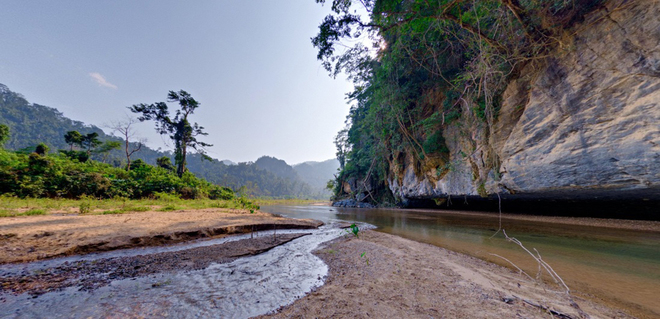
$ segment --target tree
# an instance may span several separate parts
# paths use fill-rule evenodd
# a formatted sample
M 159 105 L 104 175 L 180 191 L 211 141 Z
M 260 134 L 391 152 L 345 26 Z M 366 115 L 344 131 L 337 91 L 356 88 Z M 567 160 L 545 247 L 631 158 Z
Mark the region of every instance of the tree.
M 159 167 L 164 168 L 170 171 L 174 171 L 175 169 L 174 165 L 172 163 L 170 158 L 166 156 L 164 156 L 156 159 L 157 165 Z
M 106 163 L 108 155 L 110 151 L 121 148 L 121 142 L 117 141 L 104 141 L 94 152 L 94 154 L 98 154 L 103 156 L 102 162 Z
M 66 143 L 70 145 L 70 151 L 73 151 L 73 145 L 77 145 L 81 147 L 82 143 L 83 136 L 77 131 L 68 131 L 64 136 Z
M 205 147 L 209 147 L 213 145 L 196 140 L 198 135 L 209 135 L 203 131 L 204 128 L 195 123 L 191 125 L 188 120 L 188 116 L 194 113 L 195 109 L 199 108 L 199 104 L 187 91 L 181 90 L 179 92 L 169 91 L 167 101 L 179 103 L 180 109 L 176 111 L 176 115 L 171 118 L 166 102 L 158 102 L 151 104 L 138 104 L 128 107 L 132 112 L 142 114 L 137 118 L 141 121 L 152 120 L 156 122 L 156 131 L 162 135 L 168 134 L 175 144 L 175 163 L 177 167 L 177 174 L 180 178 L 186 170 L 186 156 L 189 147 L 194 149 L 203 156 L 201 158 L 208 158 L 205 154 Z
M 136 122 L 135 118 L 128 117 L 125 121 L 121 121 L 113 123 L 110 128 L 117 132 L 121 134 L 124 139 L 125 143 L 125 154 L 127 159 L 127 163 L 126 170 L 130 170 L 131 162 L 131 156 L 136 152 L 140 151 L 145 141 L 143 139 L 139 139 L 136 146 L 131 147 L 130 140 L 135 137 L 135 132 L 132 127 Z
M 36 153 L 43 156 L 47 154 L 49 152 L 49 148 L 45 143 L 41 143 L 36 146 L 35 153 Z
M 99 133 L 93 132 L 86 135 L 82 136 L 81 144 L 80 145 L 86 149 L 87 156 L 90 156 L 92 150 L 102 144 L 102 142 L 97 138 Z
M 8 126 L 3 124 L 0 124 L 0 149 L 9 138 L 10 131 Z

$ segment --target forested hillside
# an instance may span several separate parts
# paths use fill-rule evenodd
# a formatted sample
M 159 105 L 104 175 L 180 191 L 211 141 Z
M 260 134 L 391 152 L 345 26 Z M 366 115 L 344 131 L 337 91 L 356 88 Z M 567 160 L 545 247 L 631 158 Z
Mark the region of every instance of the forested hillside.
M 65 142 L 64 135 L 69 131 L 78 131 L 84 135 L 90 133 L 97 133 L 100 141 L 118 141 L 123 143 L 123 139 L 107 134 L 98 127 L 69 119 L 56 109 L 37 104 L 31 104 L 21 94 L 10 91 L 5 85 L 0 84 L 0 124 L 6 124 L 10 129 L 10 138 L 5 144 L 5 148 L 9 150 L 19 150 L 24 149 L 28 152 L 32 152 L 39 143 L 44 143 L 50 148 L 50 152 L 56 152 L 60 149 L 69 149 L 69 145 Z M 291 176 L 297 176 L 291 167 L 282 161 L 294 175 L 288 176 L 275 174 L 259 167 L 253 163 L 241 163 L 237 165 L 227 165 L 215 159 L 203 160 L 200 154 L 189 154 L 187 161 L 187 168 L 196 175 L 218 185 L 226 186 L 251 196 L 269 196 L 281 198 L 287 197 L 306 198 L 327 198 L 328 194 L 319 189 Z M 156 165 L 156 159 L 163 156 L 174 158 L 173 152 L 164 152 L 156 151 L 147 147 L 142 147 L 140 151 L 135 153 L 130 159 L 141 159 L 152 165 Z M 118 166 L 125 165 L 126 159 L 123 148 L 112 151 L 106 156 L 92 154 L 92 159 L 98 160 Z M 134 148 L 138 145 L 133 143 Z M 279 160 L 272 158 L 275 162 Z
M 335 158 L 321 162 L 312 162 L 314 161 L 300 163 L 293 166 L 294 170 L 297 172 L 301 179 L 305 181 L 314 187 L 322 189 L 326 188 L 329 181 L 338 173 L 339 163 Z

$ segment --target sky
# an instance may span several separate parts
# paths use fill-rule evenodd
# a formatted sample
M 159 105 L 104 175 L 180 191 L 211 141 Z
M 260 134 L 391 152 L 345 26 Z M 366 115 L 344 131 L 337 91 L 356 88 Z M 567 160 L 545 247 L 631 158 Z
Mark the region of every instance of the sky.
M 321 161 L 335 157 L 334 136 L 342 128 L 349 109 L 344 96 L 353 86 L 343 77 L 331 78 L 321 66 L 310 38 L 316 35 L 319 23 L 331 11 L 328 5 L 322 6 L 313 0 L 205 0 L 189 1 L 145 0 L 89 1 L 3 0 L 0 17 L 0 83 L 25 96 L 28 101 L 56 108 L 69 118 L 98 126 L 109 132 L 106 127 L 133 114 L 126 108 L 134 104 L 166 101 L 167 91 L 183 89 L 190 93 L 201 105 L 190 119 L 204 127 L 209 135 L 198 140 L 214 144 L 207 151 L 211 157 L 239 162 L 252 161 L 263 155 L 274 156 L 292 164 L 308 161 Z M 153 122 L 144 122 L 137 127 L 137 133 L 153 148 L 172 149 L 172 142 L 155 132 Z

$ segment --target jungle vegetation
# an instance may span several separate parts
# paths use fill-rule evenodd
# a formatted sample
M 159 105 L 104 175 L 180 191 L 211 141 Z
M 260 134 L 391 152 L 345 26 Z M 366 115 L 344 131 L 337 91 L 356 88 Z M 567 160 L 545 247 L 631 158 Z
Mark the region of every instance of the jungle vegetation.
M 318 50 L 317 57 L 332 77 L 344 72 L 354 82 L 355 90 L 347 95 L 352 106 L 346 121 L 347 127 L 339 132 L 335 140 L 341 171 L 331 184 L 336 198 L 352 195 L 344 193 L 342 185 L 349 180 L 368 193 L 368 199 L 375 204 L 395 201 L 386 185 L 388 176 L 398 176 L 406 156 L 411 156 L 418 169 L 435 168 L 441 177 L 450 167 L 450 151 L 445 140 L 444 130 L 458 122 L 480 122 L 488 135 L 497 117 L 502 93 L 507 83 L 518 77 L 523 68 L 540 64 L 552 49 L 569 49 L 567 30 L 603 2 L 598 0 L 403 0 L 315 0 L 319 3 L 331 6 L 332 12 L 321 22 L 317 36 L 311 42 Z M 490 158 L 488 165 L 497 166 L 497 158 Z

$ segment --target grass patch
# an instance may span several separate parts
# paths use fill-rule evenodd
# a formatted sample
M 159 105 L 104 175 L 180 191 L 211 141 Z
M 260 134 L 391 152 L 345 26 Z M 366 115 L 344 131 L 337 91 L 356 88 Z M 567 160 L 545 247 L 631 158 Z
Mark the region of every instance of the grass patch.
M 138 207 L 130 207 L 122 208 L 122 211 L 127 212 L 143 212 L 152 210 L 152 208 L 147 206 L 140 206 Z
M 122 210 L 107 210 L 109 211 L 104 211 L 97 214 L 102 215 L 107 215 L 118 214 L 122 214 L 126 212 Z
M 165 212 L 169 211 L 173 211 L 181 209 L 180 207 L 173 205 L 169 204 L 171 205 L 167 205 L 159 209 L 158 210 L 158 211 Z
M 130 199 L 124 198 L 104 199 L 100 200 L 92 197 L 86 197 L 80 200 L 66 199 L 50 199 L 42 198 L 38 199 L 28 198 L 22 199 L 9 196 L 0 196 L 0 217 L 9 217 L 31 215 L 41 215 L 54 212 L 76 213 L 83 214 L 101 214 L 134 212 L 157 211 L 168 211 L 188 209 L 194 210 L 199 209 L 234 209 L 257 210 L 258 206 L 254 205 L 254 201 L 246 199 L 217 200 L 207 199 L 198 199 L 190 200 L 177 198 L 173 196 L 160 195 L 160 198 L 142 199 Z M 28 215 L 24 211 L 30 212 Z
M 0 210 L 0 217 L 11 217 L 15 216 L 15 213 L 14 213 L 10 211 L 4 210 Z
M 46 211 L 42 209 L 31 209 L 27 211 L 23 213 L 22 213 L 18 215 L 28 216 L 41 215 L 45 215 L 46 213 Z
M 6 217 L 27 216 L 45 215 L 47 210 L 41 209 L 29 209 L 29 210 L 22 212 L 13 211 L 7 210 L 1 210 L 0 213 L 0 217 Z

